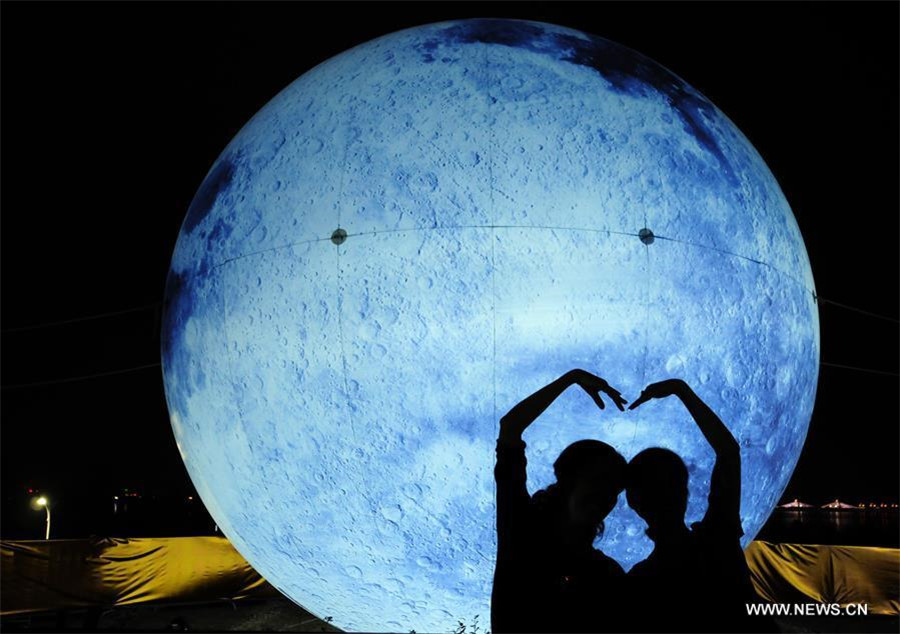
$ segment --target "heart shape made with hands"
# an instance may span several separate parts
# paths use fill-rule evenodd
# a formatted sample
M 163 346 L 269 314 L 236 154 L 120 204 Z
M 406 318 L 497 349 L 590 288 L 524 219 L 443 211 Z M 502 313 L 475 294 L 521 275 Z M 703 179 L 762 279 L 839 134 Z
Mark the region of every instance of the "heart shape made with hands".
M 620 411 L 626 411 L 624 406 L 628 403 L 627 399 L 623 398 L 620 391 L 610 386 L 606 380 L 583 370 L 575 370 L 575 382 L 590 395 L 601 410 L 605 409 L 605 404 L 599 395 L 602 391 L 611 398 Z M 633 410 L 649 400 L 657 398 L 663 398 L 681 393 L 686 389 L 689 389 L 686 383 L 679 379 L 667 379 L 662 381 L 649 384 L 641 392 L 637 399 L 628 406 L 628 411 Z

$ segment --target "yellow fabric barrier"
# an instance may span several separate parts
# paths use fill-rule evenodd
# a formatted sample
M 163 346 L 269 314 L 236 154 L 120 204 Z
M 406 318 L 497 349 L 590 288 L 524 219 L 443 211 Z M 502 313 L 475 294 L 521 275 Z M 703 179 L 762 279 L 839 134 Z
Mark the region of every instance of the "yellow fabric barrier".
M 2 591 L 0 595 L 0 614 L 5 615 L 28 612 L 95 606 L 112 606 L 151 602 L 200 602 L 221 599 L 234 600 L 249 597 L 281 596 L 243 558 L 224 537 L 184 537 L 174 538 L 26 541 L 0 541 Z
M 279 592 L 259 576 L 224 537 L 187 537 L 179 538 L 28 541 L 0 541 L 2 555 L 0 615 L 95 606 L 113 606 L 152 602 L 199 602 L 223 599 L 279 597 Z M 755 587 L 764 600 L 781 603 L 866 603 L 870 614 L 900 615 L 900 549 L 806 545 L 753 542 L 745 552 Z
M 807 603 L 868 604 L 868 614 L 900 615 L 900 550 L 888 548 L 815 545 L 777 544 L 757 541 L 751 543 L 745 551 L 753 582 L 757 592 L 764 600 L 780 603 Z

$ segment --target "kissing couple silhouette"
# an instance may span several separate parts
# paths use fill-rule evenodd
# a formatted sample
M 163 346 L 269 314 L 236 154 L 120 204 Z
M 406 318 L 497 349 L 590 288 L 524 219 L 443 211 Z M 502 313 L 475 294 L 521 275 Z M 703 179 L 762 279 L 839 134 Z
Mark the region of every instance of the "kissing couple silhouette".
M 704 519 L 687 527 L 684 522 L 688 499 L 688 471 L 681 457 L 669 450 L 653 446 L 640 452 L 629 462 L 611 445 L 594 439 L 579 440 L 565 448 L 553 464 L 556 482 L 530 496 L 527 491 L 524 431 L 569 387 L 578 386 L 592 398 L 600 410 L 605 410 L 604 396 L 623 412 L 628 401 L 602 378 L 582 369 L 573 369 L 522 401 L 501 418 L 495 469 L 497 522 L 497 555 L 491 599 L 492 632 L 714 632 L 777 631 L 771 622 L 747 616 L 746 604 L 757 600 L 740 543 L 742 532 L 740 518 L 740 446 L 725 425 L 682 379 L 668 379 L 648 385 L 627 409 L 632 410 L 655 399 L 679 398 L 716 455 Z M 647 523 L 646 533 L 654 542 L 654 552 L 628 572 L 593 545 L 623 489 L 629 506 Z

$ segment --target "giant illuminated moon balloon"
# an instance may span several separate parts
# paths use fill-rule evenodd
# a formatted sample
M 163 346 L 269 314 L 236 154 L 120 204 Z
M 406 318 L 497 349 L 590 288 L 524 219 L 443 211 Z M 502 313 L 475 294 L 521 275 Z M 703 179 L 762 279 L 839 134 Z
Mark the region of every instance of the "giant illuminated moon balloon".
M 196 488 L 224 534 L 261 574 L 297 603 L 347 629 L 447 631 L 460 619 L 487 617 L 495 547 L 493 474 L 498 420 L 516 402 L 575 366 L 595 371 L 633 400 L 647 382 L 682 376 L 719 414 L 741 443 L 743 464 L 742 516 L 746 542 L 759 530 L 789 479 L 803 444 L 815 396 L 820 342 L 813 281 L 801 234 L 777 183 L 759 155 L 731 121 L 697 91 L 651 60 L 614 43 L 558 26 L 523 21 L 473 20 L 423 26 L 381 37 L 328 60 L 293 82 L 251 119 L 216 160 L 189 209 L 171 262 L 163 337 L 165 386 L 175 437 Z M 588 395 L 572 387 L 527 432 L 530 490 L 552 482 L 552 461 L 569 442 L 591 436 L 611 443 L 627 457 L 648 446 L 667 446 L 683 456 L 691 473 L 689 521 L 701 517 L 714 455 L 677 400 L 654 401 L 633 412 L 599 411 Z M 643 523 L 620 501 L 598 546 L 628 567 L 650 552 Z

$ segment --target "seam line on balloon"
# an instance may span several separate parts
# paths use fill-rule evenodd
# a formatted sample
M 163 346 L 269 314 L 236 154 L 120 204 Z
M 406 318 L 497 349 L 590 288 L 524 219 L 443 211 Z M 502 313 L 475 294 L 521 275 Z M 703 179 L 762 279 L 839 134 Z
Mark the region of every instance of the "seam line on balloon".
M 650 306 L 649 297 L 649 284 L 643 284 L 645 290 L 643 331 L 644 337 L 644 341 L 641 368 L 641 391 L 646 385 L 646 368 L 648 352 Z M 650 249 L 649 245 L 644 245 L 646 256 L 646 274 L 645 279 L 650 280 Z M 633 424 L 633 434 L 630 442 L 632 452 L 634 449 L 634 443 L 638 426 L 638 422 L 636 419 Z
M 589 232 L 632 237 L 641 237 L 636 233 L 604 229 L 539 225 L 456 225 L 391 229 L 352 233 L 347 233 L 347 238 L 353 237 L 370 236 L 392 233 L 415 232 L 433 230 L 488 229 L 534 229 Z M 819 300 L 815 292 L 794 276 L 769 263 L 747 256 L 716 247 L 656 234 L 653 238 L 710 250 L 765 266 L 789 279 Z M 225 260 L 212 266 L 211 270 L 227 264 L 245 258 L 260 254 L 312 243 L 332 240 L 330 235 L 329 237 L 313 238 L 284 244 L 242 254 Z
M 492 298 L 491 302 L 492 324 L 492 379 L 493 401 L 493 422 L 495 426 L 499 424 L 497 416 L 497 400 L 496 377 L 496 354 L 497 348 L 496 325 L 496 277 L 495 273 L 496 265 L 495 245 L 496 237 L 495 231 L 492 228 L 491 233 L 491 294 Z
M 343 386 L 343 394 L 347 417 L 354 445 L 358 446 L 355 419 L 350 401 L 349 384 L 343 327 L 343 290 L 341 260 L 342 244 L 336 244 L 336 284 L 339 348 Z M 343 202 L 343 193 L 346 173 L 347 159 L 351 142 L 350 135 L 344 141 L 343 161 L 341 165 L 338 195 L 335 201 L 338 227 L 341 228 L 341 213 Z M 375 508 L 363 485 L 356 487 L 362 498 L 369 504 L 370 510 Z M 307 243 L 324 241 L 324 239 L 302 241 Z M 350 238 L 349 233 L 345 239 Z
M 797 278 L 773 265 L 763 261 L 716 247 L 665 236 L 655 235 L 656 239 L 664 240 L 683 244 L 694 247 L 715 251 L 722 254 L 738 258 L 764 266 L 789 279 L 815 297 L 815 292 L 810 289 Z
M 344 402 L 347 408 L 347 417 L 350 425 L 351 435 L 355 443 L 356 439 L 355 424 L 351 409 L 345 347 L 345 343 L 343 331 L 343 292 L 341 262 L 341 245 L 336 243 L 336 288 L 339 346 L 344 393 Z M 337 222 L 339 229 L 341 226 L 341 212 L 343 200 L 343 189 L 350 143 L 349 135 L 344 139 L 343 158 L 341 165 L 338 193 L 335 203 L 337 214 Z M 364 499 L 368 499 L 365 492 L 361 491 Z
M 588 232 L 593 233 L 602 233 L 632 237 L 639 237 L 639 234 L 631 232 L 622 232 L 609 229 L 539 225 L 517 225 L 477 224 L 475 225 L 457 225 L 414 227 L 368 231 L 364 231 L 356 233 L 348 233 L 348 237 L 386 234 L 387 233 L 395 233 L 440 230 L 475 229 L 535 229 Z
M 339 347 L 345 400 L 348 406 L 347 416 L 350 424 L 351 434 L 355 440 L 356 438 L 354 420 L 352 415 L 349 410 L 349 395 L 347 371 L 346 357 L 343 331 L 342 316 L 343 305 L 342 298 L 342 281 L 340 259 L 340 252 L 341 248 L 338 244 L 336 251 L 337 312 L 338 324 Z
M 495 147 L 496 141 L 495 126 L 489 125 L 490 138 L 488 148 L 488 176 L 490 215 L 491 262 L 492 302 L 492 377 L 493 425 L 495 430 L 499 435 L 499 424 L 497 408 L 497 389 L 496 374 L 497 360 L 496 319 L 496 255 L 495 251 L 496 235 L 496 212 L 494 194 L 495 189 L 494 174 Z M 485 55 L 489 77 L 493 74 L 493 69 L 489 51 L 485 51 Z M 488 90 L 487 111 L 490 123 L 491 111 L 491 102 L 493 98 Z
M 236 261 L 249 257 L 266 253 L 317 242 L 330 241 L 332 237 L 324 238 L 315 238 L 288 243 L 245 253 L 229 258 L 211 266 L 210 271 Z
M 495 253 L 496 231 L 494 226 L 496 222 L 494 198 L 494 178 L 493 169 L 495 156 L 494 147 L 496 140 L 491 119 L 491 99 L 490 90 L 488 90 L 487 108 L 488 126 L 490 137 L 488 147 L 488 163 L 489 211 L 491 227 L 490 231 L 491 247 L 492 303 L 492 385 L 493 409 L 492 428 L 495 432 L 495 436 L 499 437 L 499 422 L 497 414 L 496 353 L 496 316 Z M 491 49 L 486 47 L 484 54 L 490 82 L 489 85 L 493 85 L 492 77 L 493 69 L 491 65 Z M 492 515 L 493 532 L 497 534 L 497 513 L 495 511 Z M 494 509 L 497 510 L 497 485 L 494 481 Z
M 373 236 L 391 233 L 416 232 L 434 230 L 483 229 L 533 229 L 578 231 L 635 237 L 639 237 L 637 233 L 615 231 L 610 229 L 582 228 L 578 227 L 562 227 L 539 225 L 479 225 L 456 225 L 402 228 L 371 231 L 365 231 L 347 234 L 347 239 L 354 237 Z M 278 245 L 241 254 L 222 261 L 211 266 L 210 270 L 241 259 L 279 250 L 318 242 L 331 241 L 331 235 L 327 237 L 313 238 Z

